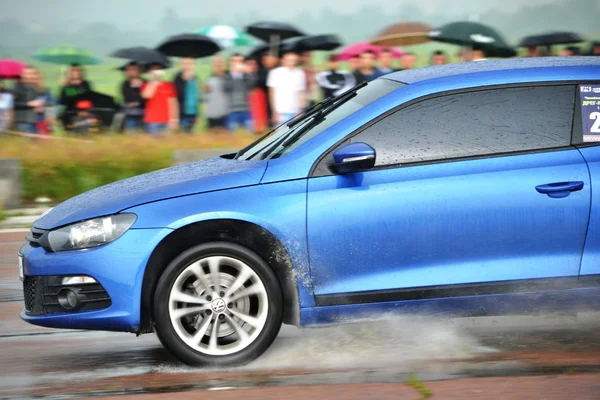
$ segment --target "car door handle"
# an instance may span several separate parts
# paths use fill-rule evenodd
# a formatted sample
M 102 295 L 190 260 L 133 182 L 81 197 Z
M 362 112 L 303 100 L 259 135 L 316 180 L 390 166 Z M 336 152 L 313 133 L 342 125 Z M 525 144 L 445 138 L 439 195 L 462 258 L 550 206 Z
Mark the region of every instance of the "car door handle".
M 563 182 L 553 183 L 535 186 L 538 193 L 546 194 L 552 198 L 563 198 L 569 196 L 570 192 L 582 190 L 585 182 L 579 181 L 574 181 L 572 182 Z

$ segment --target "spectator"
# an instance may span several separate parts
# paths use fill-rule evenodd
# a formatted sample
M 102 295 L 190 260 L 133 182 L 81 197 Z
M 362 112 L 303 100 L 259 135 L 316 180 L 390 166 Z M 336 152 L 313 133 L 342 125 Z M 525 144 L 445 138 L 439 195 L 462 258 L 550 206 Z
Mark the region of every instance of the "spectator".
M 14 109 L 14 97 L 12 93 L 7 90 L 4 86 L 3 82 L 0 79 L 0 132 L 3 132 L 8 129 L 11 125 L 13 120 Z
M 123 108 L 125 116 L 124 125 L 126 131 L 134 131 L 141 130 L 143 126 L 144 106 L 144 100 L 141 94 L 141 87 L 145 82 L 141 77 L 140 65 L 134 62 L 131 62 L 126 66 L 125 71 L 126 78 L 121 85 L 121 93 L 123 100 Z
M 28 65 L 23 71 L 20 79 L 16 84 L 14 88 L 14 118 L 17 130 L 27 133 L 38 133 L 36 125 L 36 115 L 34 111 L 35 107 L 43 106 L 43 103 L 38 99 L 38 92 L 35 84 L 36 76 L 36 70 Z
M 478 46 L 474 46 L 470 53 L 470 61 L 483 61 L 487 60 L 486 55 L 486 53 L 484 49 Z
M 312 106 L 317 102 L 319 95 L 319 88 L 316 82 L 315 76 L 316 74 L 314 67 L 312 65 L 312 53 L 309 51 L 305 51 L 300 54 L 300 59 L 301 67 L 305 73 L 306 83 L 306 88 L 307 106 Z
M 77 109 L 77 113 L 73 120 L 73 129 L 76 134 L 83 135 L 88 134 L 90 129 L 96 126 L 98 121 L 94 115 L 90 111 L 93 107 L 92 101 L 86 100 L 81 100 L 76 103 L 75 108 Z
M 570 54 L 568 55 L 573 56 L 581 56 L 582 54 L 581 49 L 577 46 L 570 46 L 566 49 Z
M 327 64 L 327 70 L 316 75 L 316 80 L 323 92 L 324 98 L 334 97 L 342 93 L 355 86 L 356 82 L 354 75 L 348 72 L 338 70 L 339 64 L 336 55 L 330 55 Z
M 141 94 L 146 101 L 144 115 L 144 119 L 146 131 L 152 135 L 159 135 L 165 132 L 168 128 L 177 129 L 179 121 L 179 114 L 177 94 L 174 84 L 164 81 L 165 66 L 158 64 L 154 64 L 149 67 L 150 80 L 142 85 Z
M 382 74 L 388 74 L 397 70 L 391 67 L 393 59 L 393 55 L 392 51 L 388 48 L 383 48 L 380 52 L 378 62 L 379 60 L 379 65 L 378 69 L 380 70 Z
M 250 110 L 250 115 L 253 126 L 253 131 L 257 133 L 263 133 L 268 130 L 269 123 L 269 119 L 267 107 L 267 98 L 265 92 L 262 87 L 262 83 L 259 82 L 260 78 L 259 74 L 260 70 L 260 65 L 256 59 L 248 59 L 246 62 L 247 71 L 253 83 L 248 99 Z
M 370 82 L 383 75 L 381 71 L 380 71 L 374 66 L 375 62 L 375 53 L 371 50 L 367 50 L 360 54 L 360 65 L 359 69 L 354 72 L 354 76 L 357 84 L 359 84 L 365 81 Z
M 527 48 L 527 52 L 526 57 L 539 57 L 540 55 L 539 51 L 537 46 L 528 46 Z
M 180 116 L 179 125 L 184 132 L 191 133 L 197 120 L 199 100 L 199 82 L 195 70 L 195 60 L 192 58 L 181 58 L 180 62 L 181 70 L 175 77 L 174 82 L 177 94 L 177 99 L 179 106 L 179 112 Z
M 256 87 L 261 89 L 265 92 L 267 110 L 268 116 L 268 123 L 270 127 L 273 120 L 273 111 L 271 107 L 270 95 L 269 90 L 267 83 L 268 76 L 271 70 L 279 66 L 279 58 L 267 51 L 261 58 L 261 67 L 258 73 L 258 79 L 256 83 Z
M 437 50 L 432 54 L 431 61 L 431 65 L 443 65 L 448 63 L 446 55 L 443 51 Z
M 409 70 L 415 68 L 416 66 L 417 59 L 415 54 L 410 52 L 406 52 L 402 57 L 401 60 L 402 70 Z
M 53 105 L 53 100 L 50 92 L 44 84 L 43 77 L 40 71 L 36 70 L 33 83 L 36 86 L 37 94 L 36 100 L 39 101 L 39 106 L 35 107 L 34 111 L 36 115 L 36 128 L 39 133 L 47 135 L 51 134 L 51 125 L 52 119 L 49 114 Z
M 64 106 L 62 117 L 62 122 L 65 129 L 71 125 L 71 121 L 76 113 L 76 110 L 73 98 L 78 95 L 92 90 L 89 82 L 85 80 L 84 73 L 80 65 L 74 63 L 68 70 L 66 79 L 61 82 L 62 86 L 60 91 L 59 102 L 60 105 Z
M 597 41 L 592 43 L 590 49 L 590 54 L 588 55 L 595 56 L 600 56 L 600 42 Z
M 360 56 L 358 55 L 354 55 L 350 57 L 347 62 L 349 70 L 352 73 L 356 72 L 359 69 L 360 65 Z
M 227 94 L 229 102 L 229 112 L 226 119 L 226 123 L 228 131 L 235 131 L 239 126 L 251 130 L 251 123 L 248 105 L 248 96 L 253 84 L 250 77 L 246 72 L 245 58 L 239 54 L 233 54 L 230 59 L 230 72 L 225 76 L 224 85 L 224 89 Z
M 274 124 L 280 124 L 292 118 L 306 107 L 306 78 L 304 73 L 301 69 L 297 67 L 299 59 L 298 55 L 293 52 L 289 52 L 283 55 L 282 62 L 282 66 L 271 70 L 268 76 L 267 85 L 269 88 L 269 95 L 273 112 L 273 120 Z
M 204 88 L 205 112 L 209 129 L 221 129 L 226 127 L 225 121 L 228 110 L 228 100 L 224 88 L 224 81 L 226 73 L 225 68 L 225 61 L 223 57 L 219 56 L 215 56 L 212 60 L 212 74 L 206 81 Z

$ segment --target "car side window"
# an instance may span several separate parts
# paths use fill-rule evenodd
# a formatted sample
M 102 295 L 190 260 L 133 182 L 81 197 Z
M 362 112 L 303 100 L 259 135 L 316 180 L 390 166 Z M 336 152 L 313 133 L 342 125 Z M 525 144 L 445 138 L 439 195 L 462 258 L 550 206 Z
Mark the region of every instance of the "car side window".
M 371 125 L 352 138 L 351 142 L 365 142 L 376 149 L 376 166 L 392 165 L 515 152 L 565 147 L 571 145 L 571 139 L 576 89 L 574 85 L 560 85 L 493 89 L 441 96 L 421 101 L 400 110 Z

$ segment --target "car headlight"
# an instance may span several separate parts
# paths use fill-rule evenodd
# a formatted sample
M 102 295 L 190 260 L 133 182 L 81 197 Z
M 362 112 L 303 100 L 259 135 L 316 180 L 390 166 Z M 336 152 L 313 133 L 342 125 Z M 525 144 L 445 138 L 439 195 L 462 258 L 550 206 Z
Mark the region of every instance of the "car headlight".
M 82 249 L 100 246 L 111 242 L 115 240 L 125 233 L 133 224 L 137 218 L 135 214 L 127 213 L 109 216 L 96 218 L 74 224 L 58 229 L 51 231 L 48 236 L 48 241 L 53 251 L 58 251 Z

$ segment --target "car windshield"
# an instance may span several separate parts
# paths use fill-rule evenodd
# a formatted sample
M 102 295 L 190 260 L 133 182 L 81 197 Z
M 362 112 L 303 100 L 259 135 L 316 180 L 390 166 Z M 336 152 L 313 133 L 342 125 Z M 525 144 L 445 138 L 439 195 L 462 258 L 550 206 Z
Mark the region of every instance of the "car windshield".
M 355 95 L 342 98 L 343 95 L 339 96 L 340 100 L 335 99 L 320 111 L 313 114 L 292 124 L 285 123 L 275 129 L 239 152 L 235 158 L 241 160 L 255 160 L 274 159 L 286 154 L 361 108 L 406 84 L 385 79 L 378 79 L 358 89 L 357 88 Z

